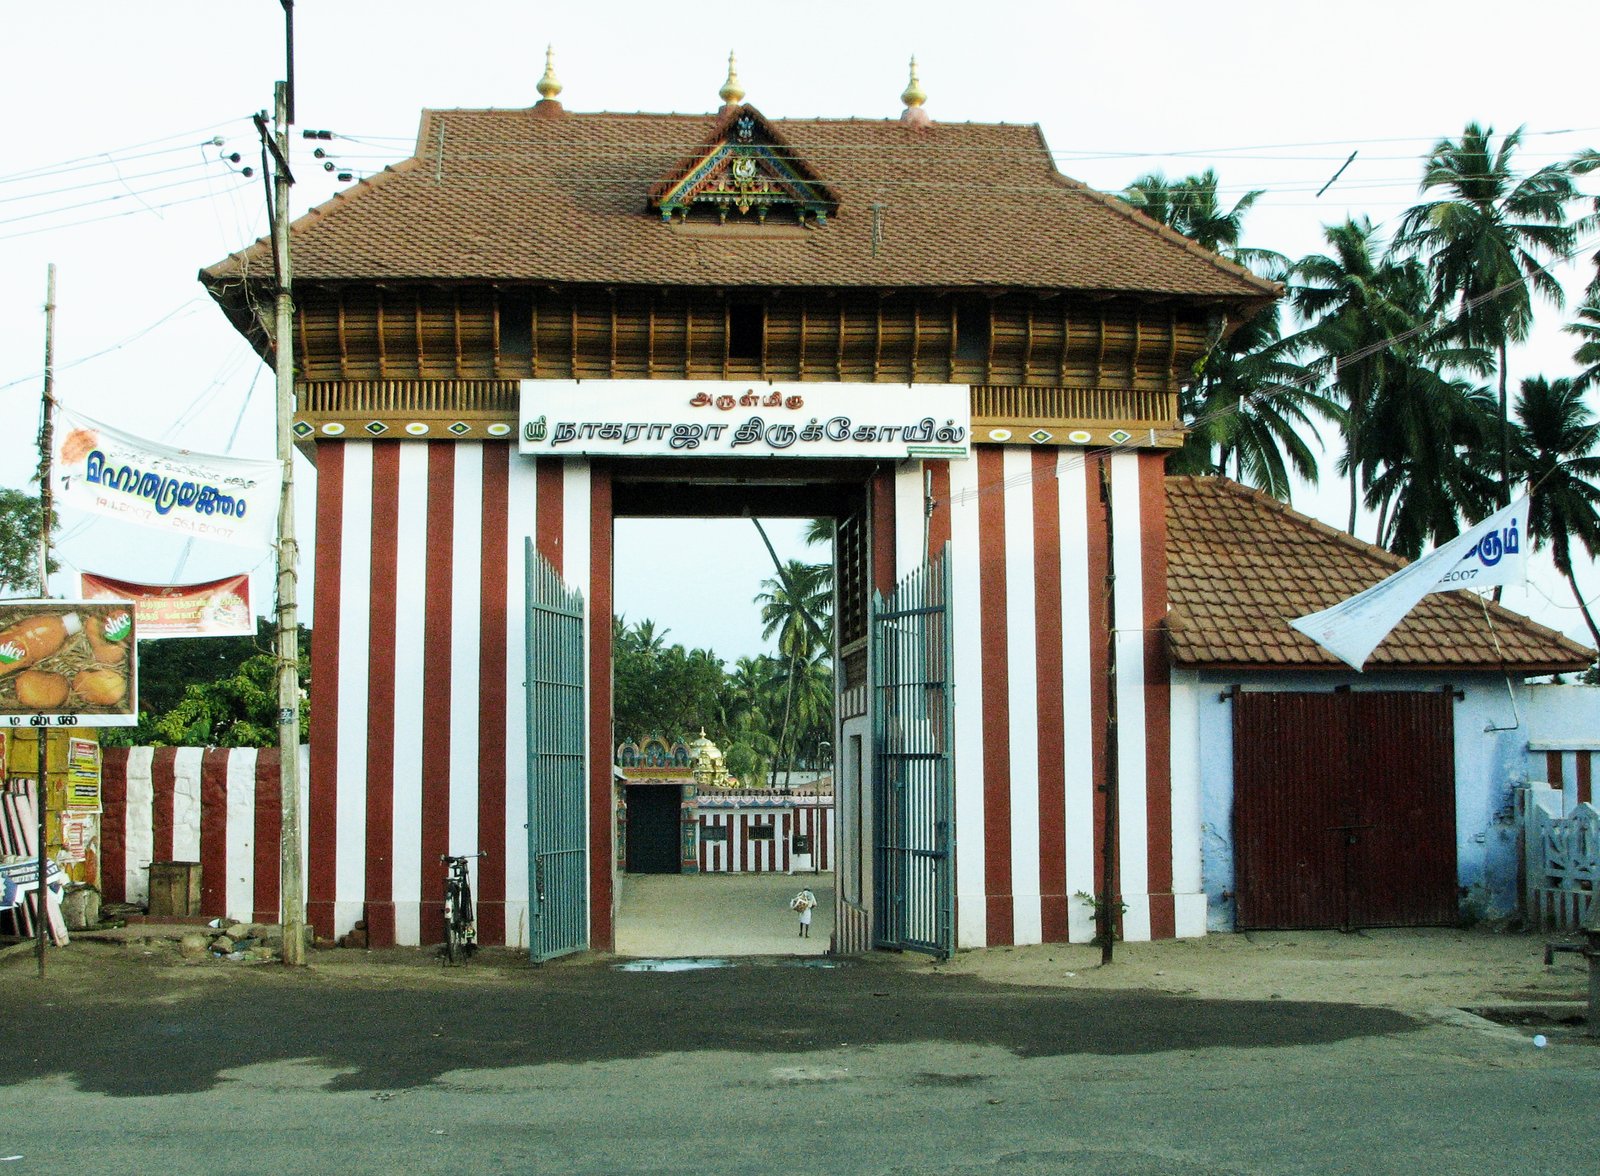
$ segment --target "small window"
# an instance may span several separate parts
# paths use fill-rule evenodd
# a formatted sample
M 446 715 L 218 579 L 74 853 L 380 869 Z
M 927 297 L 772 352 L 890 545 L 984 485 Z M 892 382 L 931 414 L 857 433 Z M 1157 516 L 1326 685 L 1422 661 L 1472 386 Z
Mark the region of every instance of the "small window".
M 764 337 L 764 308 L 761 304 L 745 303 L 732 303 L 728 309 L 728 330 L 727 353 L 729 359 L 759 361 L 762 356 Z
M 986 363 L 989 351 L 991 323 L 990 306 L 986 303 L 967 302 L 960 305 L 957 310 L 957 342 L 956 353 L 959 360 L 980 364 Z

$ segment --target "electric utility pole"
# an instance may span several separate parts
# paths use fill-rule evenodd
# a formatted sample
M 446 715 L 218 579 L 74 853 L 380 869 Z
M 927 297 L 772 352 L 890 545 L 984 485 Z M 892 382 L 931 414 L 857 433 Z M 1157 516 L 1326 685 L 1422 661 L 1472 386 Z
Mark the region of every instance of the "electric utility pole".
M 294 386 L 292 275 L 289 242 L 289 191 L 294 181 L 288 159 L 292 78 L 276 84 L 274 119 L 270 136 L 262 116 L 254 118 L 264 146 L 274 161 L 271 218 L 276 287 L 274 340 L 277 422 L 277 454 L 282 470 L 277 567 L 278 744 L 280 755 L 281 824 L 280 841 L 280 881 L 284 963 L 295 967 L 306 963 L 304 892 L 301 838 L 299 751 L 300 702 L 297 603 L 296 596 L 298 553 L 294 524 L 293 448 L 291 427 Z M 292 0 L 285 0 L 287 60 L 292 65 Z
M 1119 763 L 1118 658 L 1113 489 L 1111 475 L 1111 456 L 1107 454 L 1099 460 L 1100 490 L 1104 514 L 1106 554 L 1105 607 L 1107 654 L 1107 702 L 1105 736 L 1104 773 L 1100 789 L 1103 799 L 1103 814 L 1100 888 L 1095 902 L 1096 936 L 1101 948 L 1101 965 L 1109 965 L 1113 960 L 1117 918 L 1122 908 L 1117 884 L 1118 870 Z
M 53 432 L 54 335 L 56 268 L 55 263 L 49 263 L 47 270 L 47 293 L 45 305 L 44 368 L 41 424 L 39 433 L 40 533 L 39 539 L 38 594 L 41 599 L 49 597 L 50 536 L 53 504 L 50 481 Z

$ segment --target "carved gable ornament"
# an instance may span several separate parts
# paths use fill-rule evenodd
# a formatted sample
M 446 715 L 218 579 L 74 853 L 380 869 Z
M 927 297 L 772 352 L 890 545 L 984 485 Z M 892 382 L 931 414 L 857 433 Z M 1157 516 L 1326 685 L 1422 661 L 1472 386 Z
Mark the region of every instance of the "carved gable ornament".
M 710 138 L 695 155 L 679 165 L 670 179 L 653 187 L 648 206 L 659 211 L 663 221 L 716 218 L 719 222 L 748 218 L 763 224 L 772 216 L 793 223 L 823 225 L 838 208 L 839 200 L 753 106 L 743 105 L 734 107 L 719 119 Z

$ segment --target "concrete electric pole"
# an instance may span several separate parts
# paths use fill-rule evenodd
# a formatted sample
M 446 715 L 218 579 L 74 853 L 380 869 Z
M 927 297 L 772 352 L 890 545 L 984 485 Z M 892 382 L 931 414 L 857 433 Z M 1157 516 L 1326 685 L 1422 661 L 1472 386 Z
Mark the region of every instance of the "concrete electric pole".
M 289 192 L 294 180 L 288 164 L 289 120 L 289 81 L 276 85 L 274 121 L 270 136 L 261 115 L 254 120 L 274 163 L 272 238 L 277 289 L 273 330 L 277 420 L 277 454 L 282 470 L 277 569 L 278 736 L 281 798 L 280 877 L 284 963 L 302 967 L 306 961 L 304 891 L 301 837 L 299 750 L 300 703 L 297 598 L 298 547 L 295 536 L 293 458 L 291 422 L 294 390 L 292 275 L 289 242 Z

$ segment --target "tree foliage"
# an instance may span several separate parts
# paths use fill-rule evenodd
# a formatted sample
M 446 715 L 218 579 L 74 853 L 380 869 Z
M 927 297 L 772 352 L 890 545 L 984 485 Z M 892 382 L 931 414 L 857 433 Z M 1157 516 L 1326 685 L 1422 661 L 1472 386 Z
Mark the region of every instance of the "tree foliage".
M 278 692 L 275 629 L 270 621 L 260 620 L 255 638 L 176 638 L 141 641 L 138 648 L 139 722 L 135 727 L 107 729 L 101 740 L 110 745 L 256 747 L 277 745 Z M 309 739 L 310 629 L 299 630 L 300 741 Z
M 38 571 L 41 504 L 37 497 L 16 489 L 0 488 L 0 596 L 36 596 L 39 592 Z M 57 566 L 52 558 L 50 570 L 55 571 Z

